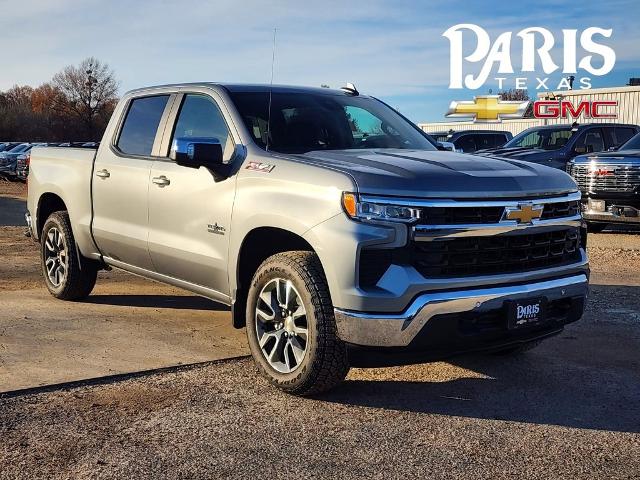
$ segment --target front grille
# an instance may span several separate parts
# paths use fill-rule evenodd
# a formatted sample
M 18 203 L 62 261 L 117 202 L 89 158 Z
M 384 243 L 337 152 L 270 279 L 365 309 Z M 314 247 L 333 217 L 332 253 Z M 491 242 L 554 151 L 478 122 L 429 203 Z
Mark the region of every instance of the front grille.
M 428 207 L 423 209 L 423 215 L 418 224 L 427 225 L 453 225 L 476 224 L 486 224 L 497 223 L 501 220 L 504 210 L 504 206 L 492 207 L 485 207 L 479 206 L 477 207 Z
M 570 201 L 566 202 L 551 203 L 545 204 L 541 219 L 546 220 L 555 219 L 574 216 L 580 213 L 580 201 Z
M 569 164 L 567 170 L 577 183 L 580 190 L 584 192 L 633 192 L 640 187 L 640 166 L 605 164 L 596 164 L 595 167 L 590 165 L 581 165 Z
M 495 224 L 500 222 L 503 217 L 505 206 L 492 206 L 462 207 L 448 206 L 446 207 L 426 207 L 422 209 L 422 216 L 417 225 L 428 225 L 432 226 L 443 225 L 468 225 Z M 544 204 L 544 209 L 541 218 L 543 220 L 548 220 L 574 216 L 580 213 L 579 201 L 567 201 L 563 202 L 549 203 Z
M 410 257 L 412 265 L 425 277 L 449 277 L 489 275 L 516 273 L 565 265 L 579 261 L 581 257 L 580 250 L 580 233 L 578 229 L 572 228 L 557 231 L 538 233 L 522 233 L 511 235 L 480 237 L 466 237 L 426 242 L 414 241 L 411 246 L 412 250 Z

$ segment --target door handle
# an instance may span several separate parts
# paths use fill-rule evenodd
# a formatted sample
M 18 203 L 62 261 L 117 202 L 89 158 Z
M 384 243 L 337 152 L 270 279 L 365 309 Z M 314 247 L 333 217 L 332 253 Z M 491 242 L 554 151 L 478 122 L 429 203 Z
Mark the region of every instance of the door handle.
M 104 169 L 103 169 L 96 172 L 96 176 L 101 177 L 99 178 L 105 179 L 110 177 L 110 174 L 108 170 Z
M 153 177 L 152 180 L 153 183 L 161 187 L 161 188 L 169 185 L 170 181 L 166 176 L 162 175 L 159 177 Z

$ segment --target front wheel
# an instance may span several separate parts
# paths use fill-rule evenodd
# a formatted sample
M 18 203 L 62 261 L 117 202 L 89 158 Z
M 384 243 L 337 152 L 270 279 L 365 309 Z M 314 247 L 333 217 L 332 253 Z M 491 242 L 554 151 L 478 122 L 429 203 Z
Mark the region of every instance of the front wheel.
M 87 297 L 95 286 L 98 269 L 96 263 L 81 256 L 75 243 L 68 214 L 64 211 L 59 211 L 51 214 L 46 221 L 42 231 L 41 240 L 41 259 L 43 274 L 47 288 L 54 297 L 65 300 L 77 300 Z
M 253 358 L 260 372 L 273 384 L 286 392 L 298 395 L 310 395 L 327 391 L 343 381 L 349 369 L 345 345 L 337 336 L 334 314 L 328 287 L 319 259 L 313 252 L 293 251 L 272 255 L 259 267 L 253 278 L 248 295 L 246 318 L 248 341 Z

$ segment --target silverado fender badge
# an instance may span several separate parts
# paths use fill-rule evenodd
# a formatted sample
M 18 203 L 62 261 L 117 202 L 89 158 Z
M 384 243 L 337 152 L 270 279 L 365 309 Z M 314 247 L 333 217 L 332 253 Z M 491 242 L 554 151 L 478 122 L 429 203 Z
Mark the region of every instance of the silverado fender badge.
M 208 232 L 220 235 L 225 235 L 226 230 L 224 226 L 219 226 L 216 221 L 216 223 L 214 224 L 208 224 L 207 227 Z
M 275 167 L 275 165 L 259 162 L 249 162 L 247 166 L 245 168 L 249 170 L 252 170 L 261 172 L 266 173 L 270 173 Z

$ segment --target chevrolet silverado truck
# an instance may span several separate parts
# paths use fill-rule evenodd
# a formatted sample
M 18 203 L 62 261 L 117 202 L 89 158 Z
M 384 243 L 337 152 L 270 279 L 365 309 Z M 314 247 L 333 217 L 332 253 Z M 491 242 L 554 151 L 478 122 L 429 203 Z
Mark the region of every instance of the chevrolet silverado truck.
M 592 124 L 554 125 L 533 127 L 520 133 L 501 147 L 492 149 L 479 150 L 475 154 L 528 161 L 564 170 L 568 162 L 578 155 L 603 151 L 619 147 L 640 131 L 638 125 L 611 123 L 594 123 Z
M 182 288 L 230 306 L 233 326 L 246 328 L 248 344 L 259 371 L 277 387 L 298 395 L 320 393 L 342 382 L 350 366 L 388 365 L 436 360 L 469 351 L 516 352 L 528 349 L 581 317 L 587 296 L 589 271 L 586 250 L 586 231 L 579 211 L 580 193 L 567 173 L 532 163 L 438 151 L 422 130 L 388 105 L 351 87 L 342 90 L 204 83 L 154 87 L 128 92 L 117 105 L 98 150 L 75 148 L 35 148 L 30 159 L 27 222 L 35 240 L 40 242 L 44 281 L 51 294 L 63 300 L 81 300 L 93 290 L 98 270 L 114 267 Z
M 587 222 L 589 230 L 595 232 L 602 231 L 610 224 L 640 225 L 640 133 L 616 150 L 579 156 L 567 164 L 567 172 L 573 177 L 582 193 L 582 204 L 583 216 Z

